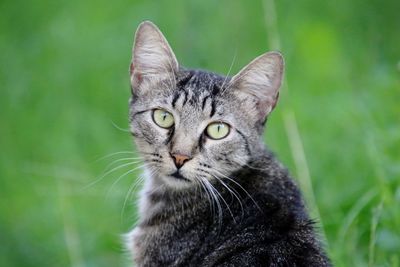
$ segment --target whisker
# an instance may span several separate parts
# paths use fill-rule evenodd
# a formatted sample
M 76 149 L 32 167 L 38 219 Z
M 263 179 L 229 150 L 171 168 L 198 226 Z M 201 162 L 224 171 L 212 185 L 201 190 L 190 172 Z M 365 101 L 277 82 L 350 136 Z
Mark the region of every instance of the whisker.
M 138 163 L 142 161 L 143 160 L 139 160 L 142 158 L 122 158 L 120 159 L 115 160 L 110 163 L 105 167 L 105 171 L 106 171 L 112 166 L 116 163 L 119 162 L 123 161 L 127 161 L 136 160 L 131 162 Z
M 235 217 L 234 216 L 228 204 L 224 198 L 218 190 L 210 183 L 210 185 L 214 192 L 219 196 L 226 206 L 234 222 L 236 223 Z
M 106 195 L 106 198 L 108 198 L 109 194 L 114 186 L 124 177 L 129 174 L 140 168 L 147 166 L 149 164 L 143 164 L 141 165 L 136 167 L 126 172 L 118 177 L 113 183 L 108 191 Z
M 123 216 L 126 204 L 128 202 L 129 196 L 129 195 L 133 193 L 133 192 L 137 187 L 139 185 L 145 180 L 145 176 L 143 175 L 141 175 L 130 187 L 130 188 L 125 198 L 123 206 L 121 212 L 121 221 L 123 220 Z M 158 168 L 153 168 L 155 167 L 149 166 L 151 167 L 146 169 L 150 172 L 150 175 L 154 175 L 154 173 L 158 171 Z M 139 215 L 137 212 L 134 217 L 134 221 L 136 221 L 139 219 Z M 160 185 L 151 191 L 150 194 L 154 191 L 157 190 L 163 186 L 165 185 Z M 137 202 L 140 199 L 136 198 L 134 202 L 135 202 L 136 205 L 134 206 L 138 207 Z
M 237 54 L 237 50 L 236 50 L 231 63 L 227 74 L 226 75 L 224 80 L 221 86 L 221 91 L 224 92 L 224 86 L 230 74 L 234 64 L 235 63 Z
M 122 154 L 136 154 L 135 152 L 131 151 L 118 151 L 120 152 L 115 152 L 99 158 L 94 161 L 95 162 L 97 162 L 103 160 L 103 159 L 111 157 L 115 155 Z
M 248 163 L 236 160 L 236 161 L 233 162 L 237 163 L 242 166 L 246 166 L 250 168 L 251 169 L 265 171 L 269 170 L 266 168 L 259 168 L 249 165 Z
M 247 71 L 242 71 L 244 72 L 240 72 L 236 77 L 235 81 L 239 80 L 243 77 L 249 72 Z M 228 90 L 230 87 L 231 89 L 232 84 L 233 85 L 235 84 L 231 81 L 233 81 L 233 78 L 227 85 L 226 90 L 225 88 L 224 92 Z
M 202 180 L 210 193 L 212 197 L 217 205 L 218 211 L 219 226 L 221 229 L 222 223 L 222 208 L 219 200 L 217 196 L 213 190 L 210 183 L 207 179 L 202 179 Z
M 130 134 L 130 130 L 128 129 L 124 129 L 120 127 L 115 123 L 111 120 L 110 120 L 112 124 L 115 128 L 124 132 L 129 132 Z
M 237 191 L 232 188 L 229 187 L 229 186 L 216 176 L 212 175 L 212 176 L 217 179 L 216 180 L 220 182 L 225 188 L 227 188 L 228 191 L 235 196 L 239 203 L 241 207 L 241 215 L 243 218 L 244 213 L 244 209 L 240 198 L 237 193 Z
M 216 170 L 213 170 L 218 173 L 225 178 L 231 181 L 240 187 L 243 192 L 245 192 L 254 203 L 261 212 L 262 210 L 254 199 L 242 185 L 233 179 Z
M 210 209 L 214 217 L 216 212 L 214 202 L 212 201 L 212 197 L 211 197 L 209 192 L 208 192 L 207 188 L 204 184 L 204 183 L 201 178 L 202 177 L 196 176 L 196 180 L 197 180 L 204 190 L 206 194 L 206 196 L 210 204 Z
M 138 162 L 129 162 L 116 167 L 112 169 L 101 176 L 94 181 L 83 187 L 83 190 L 85 190 L 89 188 L 99 182 L 106 176 L 111 173 L 126 166 L 133 165 L 131 164 L 135 164 Z
M 121 213 L 120 218 L 121 216 L 121 221 L 123 221 L 123 218 L 126 205 L 128 200 L 133 192 L 137 186 L 138 185 L 144 181 L 144 177 L 142 176 L 138 176 L 138 177 L 131 185 L 125 197 L 122 209 L 121 208 Z

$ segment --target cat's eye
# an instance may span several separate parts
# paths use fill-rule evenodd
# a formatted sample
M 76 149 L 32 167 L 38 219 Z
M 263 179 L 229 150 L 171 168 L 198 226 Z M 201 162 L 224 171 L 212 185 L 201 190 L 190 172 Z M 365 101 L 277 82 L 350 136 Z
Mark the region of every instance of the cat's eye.
M 230 127 L 228 124 L 221 122 L 215 122 L 210 124 L 209 124 L 206 129 L 206 135 L 210 138 L 216 140 L 222 139 L 226 137 L 229 133 L 230 131 Z
M 171 128 L 174 124 L 174 118 L 172 114 L 165 110 L 161 109 L 155 109 L 153 112 L 153 120 L 159 127 L 166 128 Z

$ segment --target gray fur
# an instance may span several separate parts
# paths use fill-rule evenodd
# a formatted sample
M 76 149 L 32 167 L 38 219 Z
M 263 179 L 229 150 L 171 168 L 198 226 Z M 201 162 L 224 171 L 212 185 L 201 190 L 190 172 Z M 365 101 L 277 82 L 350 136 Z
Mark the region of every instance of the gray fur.
M 309 219 L 297 188 L 289 177 L 286 170 L 266 149 L 262 140 L 263 126 L 270 111 L 274 108 L 282 78 L 283 62 L 281 55 L 275 52 L 264 54 L 253 61 L 233 77 L 224 77 L 207 71 L 187 70 L 180 67 L 168 43 L 156 26 L 149 22 L 145 22 L 139 26 L 136 36 L 131 67 L 132 97 L 130 103 L 130 126 L 139 152 L 147 164 L 145 185 L 142 191 L 139 206 L 140 220 L 128 237 L 129 248 L 132 252 L 137 266 L 331 266 L 316 238 L 312 223 Z M 231 126 L 230 132 L 226 138 L 219 140 L 212 140 L 203 133 L 209 123 L 223 121 Z M 174 115 L 175 126 L 169 130 L 159 127 L 152 121 L 152 110 L 162 108 Z M 177 170 L 170 153 L 187 154 L 190 158 L 179 171 L 183 179 L 170 176 Z

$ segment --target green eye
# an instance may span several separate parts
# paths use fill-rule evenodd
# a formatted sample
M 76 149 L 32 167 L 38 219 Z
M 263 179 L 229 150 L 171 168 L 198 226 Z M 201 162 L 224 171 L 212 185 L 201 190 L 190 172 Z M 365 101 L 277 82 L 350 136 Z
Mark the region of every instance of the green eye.
M 163 128 L 171 128 L 174 124 L 174 119 L 173 115 L 165 110 L 161 109 L 155 109 L 153 112 L 153 119 L 155 123 L 159 126 Z
M 206 135 L 212 139 L 218 140 L 224 138 L 228 135 L 230 131 L 230 127 L 228 124 L 221 122 L 216 122 L 209 124 L 206 129 Z

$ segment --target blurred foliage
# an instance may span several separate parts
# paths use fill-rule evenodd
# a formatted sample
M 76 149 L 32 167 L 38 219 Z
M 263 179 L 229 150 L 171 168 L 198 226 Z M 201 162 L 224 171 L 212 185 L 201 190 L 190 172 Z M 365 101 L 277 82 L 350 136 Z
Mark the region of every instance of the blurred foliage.
M 232 74 L 262 52 L 280 47 L 286 59 L 286 80 L 278 107 L 271 116 L 266 133 L 266 142 L 289 168 L 295 178 L 302 177 L 300 167 L 309 169 L 314 193 L 304 188 L 307 200 L 317 203 L 321 223 L 321 232 L 326 234 L 327 248 L 335 266 L 400 266 L 400 104 L 400 21 L 399 16 L 400 2 L 395 0 L 279 1 L 160 1 L 75 1 L 21 1 L 1 0 L 0 5 L 0 151 L 0 266 L 129 266 L 129 260 L 123 248 L 121 235 L 131 228 L 135 220 L 135 192 L 128 192 L 139 173 L 126 173 L 133 168 L 127 165 L 109 173 L 104 169 L 109 170 L 129 161 L 111 162 L 132 155 L 111 153 L 132 150 L 132 139 L 126 131 L 129 92 L 128 73 L 134 30 L 143 19 L 150 19 L 160 26 L 184 67 L 206 68 L 226 75 L 234 57 Z M 290 144 L 293 121 L 297 126 L 308 165 L 299 166 L 294 159 L 297 152 Z M 102 175 L 102 180 L 87 187 Z M 312 208 L 312 214 L 318 216 L 317 209 Z

